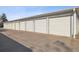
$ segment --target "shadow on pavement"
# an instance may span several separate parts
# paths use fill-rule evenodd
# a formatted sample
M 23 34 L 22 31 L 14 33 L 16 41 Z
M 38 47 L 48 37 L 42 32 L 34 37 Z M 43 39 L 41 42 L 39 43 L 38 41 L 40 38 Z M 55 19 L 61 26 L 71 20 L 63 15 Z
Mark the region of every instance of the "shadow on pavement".
M 0 52 L 32 52 L 32 49 L 26 47 L 17 42 L 6 36 L 1 33 L 0 34 Z

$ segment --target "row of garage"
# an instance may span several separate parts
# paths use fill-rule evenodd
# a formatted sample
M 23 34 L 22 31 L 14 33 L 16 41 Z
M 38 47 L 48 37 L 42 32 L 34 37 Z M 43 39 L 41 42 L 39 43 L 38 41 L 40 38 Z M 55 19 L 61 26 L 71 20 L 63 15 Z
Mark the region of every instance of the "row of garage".
M 19 30 L 26 31 L 35 32 L 48 34 L 52 34 L 57 35 L 64 36 L 73 37 L 71 36 L 75 37 L 75 35 L 79 33 L 79 29 L 78 31 L 79 27 L 79 19 L 77 19 L 78 12 L 77 14 L 76 11 L 78 9 L 79 11 L 78 7 L 76 10 L 76 8 L 74 9 L 72 9 L 64 10 L 56 12 L 44 14 L 38 15 L 31 17 L 20 19 L 12 21 L 9 21 L 4 23 L 4 28 L 6 29 Z
M 17 30 L 29 31 L 43 33 L 51 34 L 64 35 L 62 36 L 66 35 L 64 36 L 70 36 L 70 16 L 67 16 L 67 17 L 53 18 L 48 18 L 50 19 L 46 18 L 38 19 L 34 20 L 24 21 L 19 21 L 7 23 L 6 22 L 4 28 L 10 29 Z M 64 24 L 64 25 L 63 26 L 63 24 Z

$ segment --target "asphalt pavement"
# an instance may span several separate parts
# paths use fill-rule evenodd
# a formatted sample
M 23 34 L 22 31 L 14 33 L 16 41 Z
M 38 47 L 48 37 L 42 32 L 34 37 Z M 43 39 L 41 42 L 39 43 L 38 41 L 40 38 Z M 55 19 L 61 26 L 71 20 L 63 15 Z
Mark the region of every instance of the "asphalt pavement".
M 1 33 L 0 34 L 0 52 L 32 52 L 32 50 L 31 49 L 26 47 L 19 43 L 10 38 L 6 36 Z

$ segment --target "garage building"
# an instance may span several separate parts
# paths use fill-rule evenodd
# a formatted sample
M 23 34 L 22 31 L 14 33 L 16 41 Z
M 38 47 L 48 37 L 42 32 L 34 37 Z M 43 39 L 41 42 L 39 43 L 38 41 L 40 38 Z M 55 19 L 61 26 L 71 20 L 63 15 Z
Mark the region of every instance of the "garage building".
M 47 34 L 50 34 L 62 36 L 72 37 L 75 38 L 78 33 L 79 35 L 79 17 L 78 19 L 79 15 L 79 9 L 77 8 L 72 8 L 74 9 L 70 9 L 58 11 L 44 14 L 42 14 L 30 17 L 19 19 L 11 21 L 4 22 L 4 29 L 6 29 L 19 30 L 26 31 L 35 32 Z

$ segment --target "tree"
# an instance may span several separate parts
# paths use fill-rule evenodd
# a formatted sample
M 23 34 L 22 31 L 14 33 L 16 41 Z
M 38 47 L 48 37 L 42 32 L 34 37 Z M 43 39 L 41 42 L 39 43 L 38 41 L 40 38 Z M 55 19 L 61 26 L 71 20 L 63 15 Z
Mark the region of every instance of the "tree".
M 2 22 L 8 21 L 5 13 L 3 13 L 1 17 L 1 19 L 4 21 Z
M 4 22 L 8 21 L 5 13 L 3 13 L 1 17 L 0 15 L 0 27 L 3 27 L 3 22 Z

